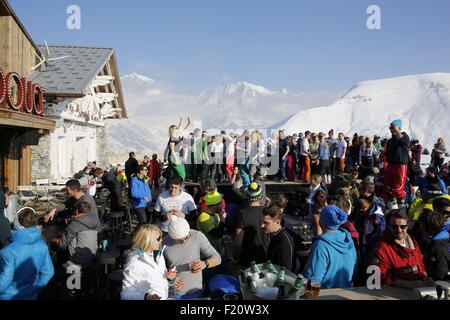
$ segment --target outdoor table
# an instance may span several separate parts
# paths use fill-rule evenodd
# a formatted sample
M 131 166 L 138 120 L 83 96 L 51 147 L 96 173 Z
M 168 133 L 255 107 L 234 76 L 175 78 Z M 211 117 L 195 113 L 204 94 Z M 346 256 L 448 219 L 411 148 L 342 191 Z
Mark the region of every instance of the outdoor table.
M 48 191 L 60 191 L 66 188 L 64 187 L 66 186 L 56 185 L 52 185 L 44 187 L 47 188 Z
M 325 289 L 320 291 L 320 295 L 313 299 L 322 300 L 418 300 L 419 298 L 417 294 L 414 290 L 396 287 L 384 286 L 379 290 L 371 290 L 366 287 L 358 287 L 343 289 Z M 310 297 L 305 299 L 311 299 Z

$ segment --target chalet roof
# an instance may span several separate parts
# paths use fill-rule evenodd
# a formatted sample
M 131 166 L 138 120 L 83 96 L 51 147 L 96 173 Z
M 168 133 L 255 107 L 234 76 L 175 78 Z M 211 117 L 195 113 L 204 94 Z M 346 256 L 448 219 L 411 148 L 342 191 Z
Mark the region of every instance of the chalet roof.
M 38 69 L 32 73 L 28 78 L 32 81 L 38 83 L 46 89 L 45 93 L 52 95 L 84 95 L 92 82 L 114 53 L 114 49 L 108 48 L 69 46 L 49 46 L 50 53 L 52 58 L 67 56 L 71 56 L 68 58 L 49 62 L 49 66 Z M 39 45 L 39 49 L 43 52 L 47 52 L 45 46 Z
M 50 55 L 53 58 L 68 56 L 68 58 L 54 61 L 50 61 L 47 67 L 43 66 L 34 71 L 29 77 L 29 80 L 39 84 L 45 88 L 45 95 L 61 97 L 80 97 L 85 96 L 91 84 L 100 72 L 109 61 L 110 64 L 111 74 L 114 79 L 114 84 L 121 110 L 121 117 L 126 119 L 127 115 L 124 98 L 121 86 L 120 77 L 115 56 L 115 50 L 111 48 L 72 46 L 49 46 Z M 46 47 L 40 44 L 39 48 L 42 52 L 46 52 Z

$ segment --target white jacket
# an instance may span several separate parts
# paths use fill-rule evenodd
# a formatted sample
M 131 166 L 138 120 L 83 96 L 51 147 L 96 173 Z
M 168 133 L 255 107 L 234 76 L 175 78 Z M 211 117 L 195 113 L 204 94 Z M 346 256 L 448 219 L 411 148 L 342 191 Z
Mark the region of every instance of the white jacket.
M 121 300 L 144 300 L 146 293 L 153 294 L 157 294 L 162 300 L 166 300 L 168 297 L 168 293 L 169 285 L 166 277 L 167 271 L 164 258 L 162 255 L 157 258 L 158 262 L 157 264 L 152 253 L 144 253 L 140 255 L 131 255 L 124 270 L 124 278 L 122 284 Z

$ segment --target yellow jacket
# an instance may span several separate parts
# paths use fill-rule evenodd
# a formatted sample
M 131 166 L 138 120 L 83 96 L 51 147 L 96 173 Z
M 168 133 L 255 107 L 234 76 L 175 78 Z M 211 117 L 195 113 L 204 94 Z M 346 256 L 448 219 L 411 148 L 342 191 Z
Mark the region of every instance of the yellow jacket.
M 419 198 L 416 198 L 411 204 L 409 211 L 409 214 L 413 221 L 418 221 L 419 218 L 424 209 L 427 209 L 434 210 L 432 203 L 435 200 L 433 199 L 431 200 L 426 203 L 423 199 Z M 434 199 L 440 198 L 445 198 L 450 200 L 450 196 L 445 194 L 441 196 L 440 196 Z
M 117 177 L 117 180 L 123 183 L 127 182 L 127 178 L 125 172 L 120 173 Z

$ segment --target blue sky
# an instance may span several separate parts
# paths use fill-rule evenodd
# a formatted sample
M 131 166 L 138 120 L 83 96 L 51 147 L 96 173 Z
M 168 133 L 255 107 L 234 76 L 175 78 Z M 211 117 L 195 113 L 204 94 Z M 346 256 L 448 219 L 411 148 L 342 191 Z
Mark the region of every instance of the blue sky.
M 137 72 L 174 85 L 182 91 L 193 92 L 220 84 L 245 81 L 265 86 L 274 90 L 285 88 L 301 91 L 327 90 L 332 91 L 343 91 L 360 81 L 412 74 L 438 72 L 450 72 L 450 0 L 253 0 L 130 0 L 126 1 L 102 0 L 8 0 L 35 41 L 42 44 L 45 38 L 50 44 L 70 44 L 115 47 L 117 53 L 121 74 Z M 366 26 L 367 7 L 372 4 L 380 5 L 382 30 L 369 31 Z M 81 7 L 81 30 L 66 29 L 67 7 L 73 3 Z

